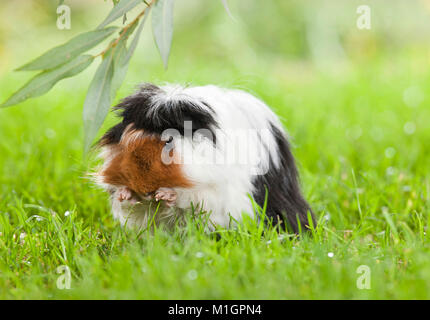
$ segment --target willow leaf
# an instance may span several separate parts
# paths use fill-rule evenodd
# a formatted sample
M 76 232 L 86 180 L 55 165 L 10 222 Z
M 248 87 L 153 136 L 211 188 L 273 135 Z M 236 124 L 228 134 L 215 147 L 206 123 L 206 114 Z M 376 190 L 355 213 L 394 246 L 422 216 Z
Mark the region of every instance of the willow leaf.
M 37 75 L 29 81 L 6 101 L 0 107 L 8 107 L 24 101 L 30 98 L 39 96 L 47 92 L 59 81 L 65 78 L 71 77 L 81 72 L 89 66 L 93 62 L 94 57 L 90 55 L 82 55 L 63 65 L 56 69 L 47 70 Z
M 152 25 L 154 38 L 159 51 L 163 61 L 165 68 L 167 68 L 173 34 L 173 16 L 174 0 L 156 0 L 153 10 L 152 17 Z
M 17 69 L 19 71 L 38 70 L 53 69 L 69 61 L 100 43 L 108 37 L 119 28 L 115 27 L 109 27 L 107 28 L 83 33 L 73 38 L 65 44 L 56 47 L 48 51 L 44 54 L 32 61 Z
M 106 18 L 98 27 L 98 29 L 102 28 L 119 18 L 123 16 L 126 13 L 135 7 L 140 3 L 142 3 L 142 0 L 121 0 L 120 2 L 115 5 Z
M 128 70 L 128 66 L 131 58 L 137 46 L 144 25 L 148 15 L 149 15 L 149 8 L 147 8 L 143 18 L 128 48 L 128 50 L 126 45 L 128 38 L 133 31 L 129 34 L 122 38 L 117 45 L 114 52 L 114 74 L 112 84 L 112 99 L 114 99 L 117 92 L 124 80 L 126 76 Z
M 105 56 L 97 70 L 91 83 L 85 99 L 84 105 L 83 116 L 85 135 L 84 148 L 87 153 L 92 142 L 96 136 L 108 113 L 111 103 L 111 88 L 114 68 L 112 51 L 110 50 Z

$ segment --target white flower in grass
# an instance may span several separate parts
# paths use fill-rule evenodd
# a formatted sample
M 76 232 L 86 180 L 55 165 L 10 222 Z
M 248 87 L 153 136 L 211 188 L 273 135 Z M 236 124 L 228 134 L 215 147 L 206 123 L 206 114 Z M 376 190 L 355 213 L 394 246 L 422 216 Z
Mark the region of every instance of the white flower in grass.
M 70 213 L 71 212 L 67 211 L 64 213 L 64 217 L 65 215 L 66 217 L 70 215 Z
M 329 258 L 333 258 L 334 257 L 334 253 L 332 252 L 330 252 L 327 254 Z

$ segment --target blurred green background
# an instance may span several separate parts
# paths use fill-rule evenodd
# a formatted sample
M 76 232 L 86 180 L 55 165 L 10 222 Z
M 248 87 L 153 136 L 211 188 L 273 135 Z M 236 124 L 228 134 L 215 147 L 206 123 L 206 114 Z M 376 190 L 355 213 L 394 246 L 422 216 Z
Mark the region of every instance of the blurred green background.
M 237 298 L 429 298 L 430 284 L 429 244 L 426 232 L 429 221 L 430 189 L 430 114 L 428 89 L 430 85 L 430 1 L 398 0 L 358 1 L 228 0 L 233 19 L 227 14 L 219 0 L 177 0 L 175 4 L 175 29 L 168 70 L 164 68 L 153 41 L 151 26 L 148 20 L 140 44 L 131 62 L 128 75 L 116 99 L 128 95 L 140 82 L 174 82 L 197 85 L 210 84 L 244 89 L 260 97 L 276 111 L 290 133 L 301 174 L 304 191 L 316 214 L 327 225 L 324 244 L 294 244 L 295 251 L 286 246 L 278 255 L 263 251 L 264 257 L 246 270 L 202 265 L 193 257 L 181 256 L 184 267 L 194 262 L 203 273 L 232 275 L 228 281 L 214 277 L 213 282 L 196 284 L 169 291 L 172 285 L 156 275 L 156 268 L 164 268 L 173 275 L 176 271 L 161 259 L 149 272 L 157 286 L 140 293 L 140 297 Z M 28 297 L 25 292 L 32 282 L 24 281 L 22 275 L 51 274 L 59 262 L 52 251 L 36 251 L 19 243 L 15 236 L 22 232 L 25 218 L 38 212 L 24 205 L 37 204 L 61 213 L 74 210 L 88 228 L 109 236 L 115 229 L 105 194 L 91 185 L 84 174 L 95 162 L 82 159 L 83 142 L 82 107 L 86 92 L 98 63 L 93 63 L 91 67 L 76 77 L 60 82 L 46 95 L 0 111 L 0 212 L 3 218 L 0 228 L 1 271 L 10 278 L 0 277 L 0 286 L 18 288 L 15 293 L 0 295 Z M 112 8 L 111 1 L 66 0 L 72 11 L 72 30 L 58 30 L 56 25 L 58 1 L 15 0 L 0 2 L 0 100 L 4 101 L 33 74 L 12 70 L 77 34 L 95 28 Z M 375 271 L 375 290 L 367 292 L 355 290 L 355 268 L 365 262 Z M 358 5 L 368 5 L 371 10 L 371 30 L 361 30 L 357 27 Z M 89 246 L 68 255 L 74 265 L 74 254 L 89 257 L 88 248 L 107 245 L 90 235 Z M 302 278 L 292 274 L 276 277 L 286 266 L 306 270 Z M 247 274 L 259 266 L 269 272 L 257 279 Z M 100 293 L 94 285 L 95 296 L 116 297 L 114 292 Z M 117 120 L 111 114 L 101 132 Z M 335 259 L 327 261 L 326 249 L 335 252 Z M 261 267 L 269 257 L 276 262 L 270 266 Z M 104 49 L 105 43 L 91 52 L 97 53 Z M 217 287 L 220 283 L 232 285 L 228 289 Z M 84 290 L 73 293 L 79 297 L 86 296 Z M 34 234 L 43 234 L 43 229 L 36 228 Z M 229 248 L 223 248 L 219 254 L 227 254 Z M 238 274 L 248 280 L 244 286 Z M 9 229 L 10 239 L 2 241 L 5 237 Z M 130 21 L 137 12 L 133 11 L 129 15 Z M 132 292 L 124 297 L 137 297 Z
M 132 60 L 127 77 L 116 99 L 126 96 L 141 82 L 174 82 L 197 85 L 211 83 L 223 86 L 241 88 L 257 95 L 270 105 L 282 118 L 295 144 L 298 161 L 302 164 L 303 174 L 335 174 L 334 168 L 348 174 L 352 168 L 369 172 L 375 169 L 375 163 L 383 166 L 374 171 L 385 177 L 386 169 L 398 171 L 404 167 L 417 174 L 427 174 L 428 157 L 429 115 L 427 88 L 429 77 L 430 44 L 428 38 L 430 27 L 430 1 L 380 1 L 376 2 L 346 1 L 228 1 L 233 19 L 225 11 L 220 1 L 186 0 L 175 3 L 175 29 L 168 70 L 164 69 L 154 43 L 149 19 L 138 48 Z M 56 25 L 58 1 L 34 1 L 20 0 L 0 3 L 0 12 L 0 98 L 2 102 L 31 76 L 31 72 L 13 72 L 13 69 L 77 34 L 95 28 L 111 9 L 111 1 L 66 1 L 72 12 L 72 30 L 58 30 Z M 6 146 L 27 145 L 30 150 L 43 141 L 35 139 L 51 139 L 52 147 L 56 148 L 62 143 L 73 146 L 75 161 L 81 165 L 80 145 L 82 140 L 81 110 L 87 88 L 98 64 L 98 60 L 88 70 L 74 78 L 63 80 L 44 96 L 1 111 L 0 133 L 4 136 L 2 146 L 4 155 L 14 150 L 5 150 Z M 371 30 L 357 28 L 358 6 L 365 4 L 371 8 Z M 5 170 L 1 177 L 13 185 L 17 163 L 11 158 L 3 157 L 1 161 Z M 116 121 L 111 114 L 102 131 Z M 102 51 L 106 43 L 90 52 L 97 53 Z M 16 143 L 4 142 L 11 134 Z M 23 128 L 20 137 L 12 134 Z M 130 20 L 136 13 L 137 9 L 129 13 Z M 397 153 L 396 157 L 385 154 Z

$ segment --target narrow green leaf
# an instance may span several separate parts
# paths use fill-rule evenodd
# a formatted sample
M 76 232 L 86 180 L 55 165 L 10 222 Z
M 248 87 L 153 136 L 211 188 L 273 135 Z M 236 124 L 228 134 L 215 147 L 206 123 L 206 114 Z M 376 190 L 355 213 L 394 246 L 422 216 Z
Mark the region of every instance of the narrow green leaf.
M 152 20 L 152 25 L 154 38 L 159 51 L 163 61 L 165 68 L 167 68 L 173 34 L 173 16 L 174 0 L 158 0 L 155 4 L 153 9 Z
M 144 16 L 136 33 L 131 43 L 128 51 L 127 54 L 122 62 L 123 65 L 128 64 L 138 44 L 140 37 L 142 31 L 147 18 L 149 16 L 149 12 L 151 7 L 148 7 L 145 12 Z
M 391 218 L 391 217 L 387 211 L 383 210 L 382 213 L 388 224 L 394 236 L 395 240 L 398 240 L 398 231 L 396 226 Z
M 26 70 L 42 70 L 55 68 L 71 60 L 81 54 L 94 47 L 108 37 L 119 28 L 115 27 L 109 27 L 104 29 L 92 31 L 80 34 L 64 44 L 56 47 L 46 52 L 46 53 L 27 64 L 17 69 L 19 71 Z
M 30 98 L 40 96 L 48 91 L 59 81 L 65 78 L 71 77 L 79 73 L 88 67 L 93 61 L 94 57 L 90 55 L 82 55 L 56 69 L 47 70 L 37 75 L 16 92 L 6 101 L 0 107 L 8 107 L 19 103 Z
M 142 2 L 142 0 L 121 0 L 120 2 L 116 4 L 105 19 L 97 28 L 98 29 L 102 28 L 119 18 Z
M 114 71 L 112 81 L 111 91 L 111 95 L 112 101 L 115 97 L 117 92 L 124 80 L 127 74 L 128 64 L 123 66 L 121 62 L 123 61 L 127 53 L 126 41 L 120 41 L 115 48 L 113 59 Z
M 96 72 L 94 77 L 91 83 L 85 99 L 84 105 L 83 116 L 85 135 L 84 148 L 85 152 L 88 152 L 92 142 L 96 136 L 108 113 L 111 103 L 111 89 L 113 73 L 114 69 L 113 64 L 113 55 L 111 49 L 106 55 Z
M 115 49 L 114 54 L 114 73 L 112 83 L 111 95 L 114 100 L 116 93 L 121 86 L 126 76 L 128 68 L 129 62 L 137 46 L 144 25 L 148 15 L 149 15 L 149 7 L 145 13 L 133 39 L 129 46 L 128 51 L 126 46 L 127 40 L 129 36 L 134 30 L 132 30 L 120 40 Z

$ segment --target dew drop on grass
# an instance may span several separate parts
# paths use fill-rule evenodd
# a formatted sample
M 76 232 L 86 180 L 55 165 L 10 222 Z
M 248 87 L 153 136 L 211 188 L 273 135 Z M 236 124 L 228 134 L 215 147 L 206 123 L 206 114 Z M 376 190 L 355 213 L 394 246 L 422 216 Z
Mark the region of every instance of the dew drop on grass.
M 391 147 L 389 147 L 385 149 L 385 156 L 388 158 L 393 158 L 396 153 L 396 152 L 395 148 Z
M 402 187 L 403 192 L 410 192 L 411 191 L 411 187 L 407 185 L 406 185 Z
M 347 130 L 346 134 L 349 139 L 354 140 L 358 140 L 362 135 L 362 130 L 360 126 L 356 125 Z
M 423 102 L 424 98 L 424 94 L 422 90 L 417 86 L 412 86 L 403 91 L 403 100 L 406 105 L 411 108 L 415 108 L 417 107 Z
M 394 167 L 388 167 L 386 170 L 386 174 L 390 176 L 395 174 L 396 170 L 396 168 Z
M 188 279 L 193 280 L 197 279 L 198 274 L 196 270 L 192 269 L 194 270 L 190 270 L 187 274 Z
M 371 138 L 375 141 L 382 141 L 382 140 L 384 137 L 384 130 L 382 128 L 378 127 L 373 127 L 370 131 Z
M 415 133 L 416 127 L 415 123 L 413 122 L 407 122 L 406 124 L 405 122 L 404 128 L 403 126 L 404 131 L 407 135 L 411 135 Z
M 53 129 L 47 128 L 45 131 L 45 135 L 48 139 L 52 139 L 56 137 L 56 133 Z

